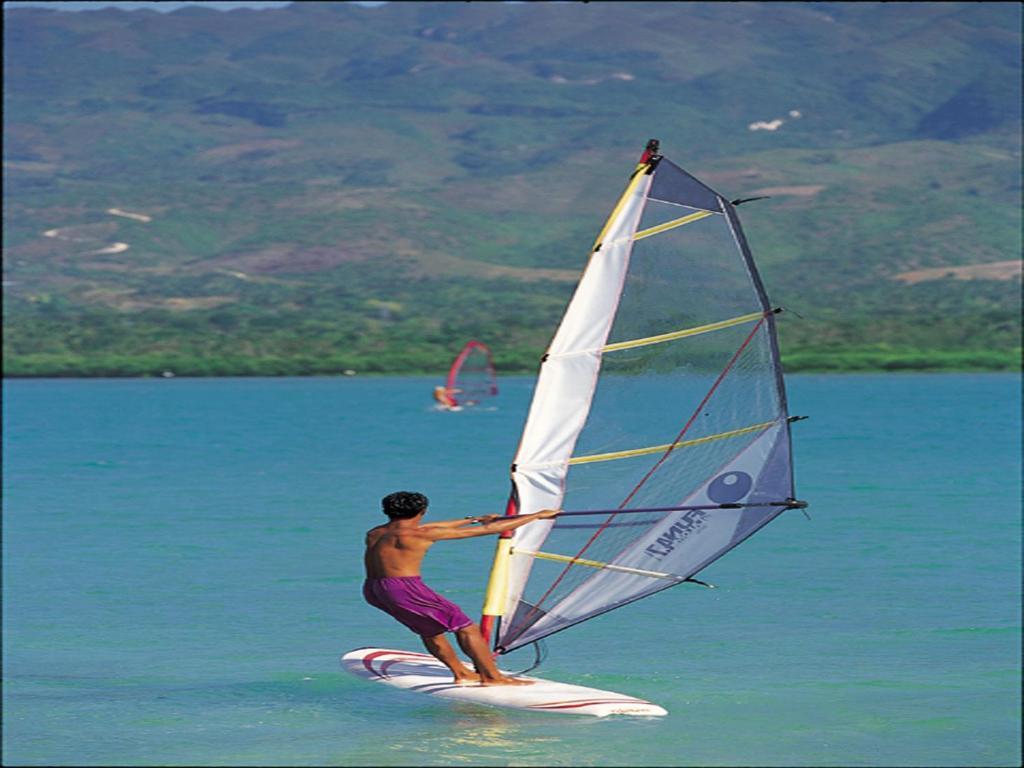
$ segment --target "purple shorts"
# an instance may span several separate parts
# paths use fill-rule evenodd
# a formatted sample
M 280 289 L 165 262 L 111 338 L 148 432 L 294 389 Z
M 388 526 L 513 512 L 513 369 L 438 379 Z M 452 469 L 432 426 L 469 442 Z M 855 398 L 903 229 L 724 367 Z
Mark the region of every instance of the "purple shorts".
M 474 623 L 457 605 L 436 593 L 424 584 L 420 576 L 366 579 L 363 588 L 364 598 L 369 604 L 387 613 L 417 634 L 428 637 L 462 629 Z

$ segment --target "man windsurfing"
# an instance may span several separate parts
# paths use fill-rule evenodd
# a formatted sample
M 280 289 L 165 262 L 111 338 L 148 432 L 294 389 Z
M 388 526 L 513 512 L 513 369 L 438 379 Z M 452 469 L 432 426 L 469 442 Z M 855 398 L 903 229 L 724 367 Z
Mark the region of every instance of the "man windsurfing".
M 443 385 L 439 385 L 434 388 L 433 395 L 436 401 L 443 407 L 449 409 L 454 409 L 458 405 L 447 387 Z
M 533 682 L 504 676 L 497 668 L 479 627 L 460 608 L 425 585 L 420 576 L 420 566 L 427 551 L 436 541 L 493 535 L 518 528 L 534 520 L 554 517 L 559 511 L 547 509 L 536 513 L 509 517 L 490 515 L 427 523 L 421 522 L 430 502 L 422 493 L 396 492 L 382 498 L 383 512 L 388 516 L 389 522 L 369 530 L 366 535 L 364 598 L 368 603 L 390 615 L 419 636 L 427 650 L 451 670 L 457 684 L 481 683 L 485 685 L 514 684 L 524 685 Z M 445 632 L 454 632 L 460 647 L 475 663 L 476 673 L 466 668 L 445 636 Z

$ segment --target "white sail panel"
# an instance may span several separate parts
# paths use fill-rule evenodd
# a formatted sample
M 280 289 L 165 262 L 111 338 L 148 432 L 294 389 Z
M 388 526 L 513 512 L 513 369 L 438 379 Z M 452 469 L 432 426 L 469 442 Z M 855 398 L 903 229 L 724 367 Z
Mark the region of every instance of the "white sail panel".
M 595 381 L 600 367 L 600 354 L 586 352 L 603 346 L 610 331 L 632 245 L 629 237 L 636 228 L 651 181 L 651 176 L 639 173 L 632 180 L 621 200 L 616 214 L 609 222 L 601 245 L 591 258 L 548 351 L 548 359 L 541 369 L 514 465 L 555 464 L 553 468 L 544 471 L 514 470 L 512 474 L 519 498 L 519 509 L 529 511 L 561 507 L 567 466 L 560 463 L 571 456 L 577 438 L 586 420 Z M 518 557 L 511 563 L 506 606 L 515 606 L 529 575 L 532 562 Z M 544 540 L 553 521 L 539 521 L 516 531 L 515 544 L 528 548 Z

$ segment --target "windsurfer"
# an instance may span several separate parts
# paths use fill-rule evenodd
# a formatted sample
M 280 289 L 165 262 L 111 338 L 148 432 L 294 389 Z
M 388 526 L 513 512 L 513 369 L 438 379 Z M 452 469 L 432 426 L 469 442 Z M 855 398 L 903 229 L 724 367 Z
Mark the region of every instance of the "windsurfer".
M 434 388 L 433 395 L 435 399 L 442 407 L 450 409 L 456 407 L 456 402 L 452 397 L 447 387 L 443 385 L 439 385 Z
M 437 594 L 423 583 L 419 569 L 427 550 L 437 541 L 493 535 L 518 528 L 534 520 L 554 517 L 559 511 L 547 509 L 536 513 L 509 517 L 490 515 L 427 523 L 422 523 L 429 501 L 422 493 L 396 492 L 383 498 L 382 507 L 390 522 L 367 531 L 366 539 L 364 597 L 368 603 L 387 613 L 420 636 L 427 650 L 451 670 L 457 684 L 482 683 L 486 685 L 507 684 L 528 684 L 532 682 L 503 676 L 495 664 L 479 628 L 457 605 Z M 476 673 L 469 671 L 460 660 L 446 637 L 445 632 L 454 632 L 460 647 L 475 663 Z

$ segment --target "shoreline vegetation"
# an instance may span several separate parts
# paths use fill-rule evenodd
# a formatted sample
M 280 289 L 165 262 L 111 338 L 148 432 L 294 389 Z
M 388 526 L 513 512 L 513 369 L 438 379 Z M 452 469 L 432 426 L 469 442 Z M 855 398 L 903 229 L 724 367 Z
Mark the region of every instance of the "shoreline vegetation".
M 1013 371 L 1021 370 L 1021 6 L 1009 4 L 830 4 L 827 18 L 809 4 L 630 4 L 386 3 L 371 11 L 349 3 L 297 3 L 250 14 L 183 9 L 164 15 L 103 10 L 78 15 L 28 7 L 8 10 L 4 168 L 3 373 L 5 377 L 441 375 L 468 338 L 489 344 L 500 374 L 533 374 L 590 255 L 590 248 L 647 140 L 653 136 L 696 177 L 730 199 L 759 199 L 739 216 L 772 304 L 786 310 L 776 324 L 786 372 Z M 710 302 L 702 316 L 724 320 L 733 312 L 709 284 L 691 287 Z M 659 34 L 628 36 L 609 48 L 609 33 L 643 28 Z
M 450 360 L 404 362 L 394 355 L 376 360 L 343 355 L 314 358 L 302 356 L 290 357 L 187 357 L 154 355 L 132 356 L 107 355 L 87 356 L 59 355 L 32 355 L 3 361 L 4 379 L 27 378 L 116 378 L 346 376 L 444 375 Z M 843 350 L 804 350 L 782 355 L 785 373 L 990 372 L 1020 372 L 1022 368 L 1022 349 L 1013 349 L 920 350 L 912 349 L 859 348 Z M 499 375 L 529 375 L 537 373 L 537 364 L 527 359 L 501 359 L 496 355 L 495 365 Z

